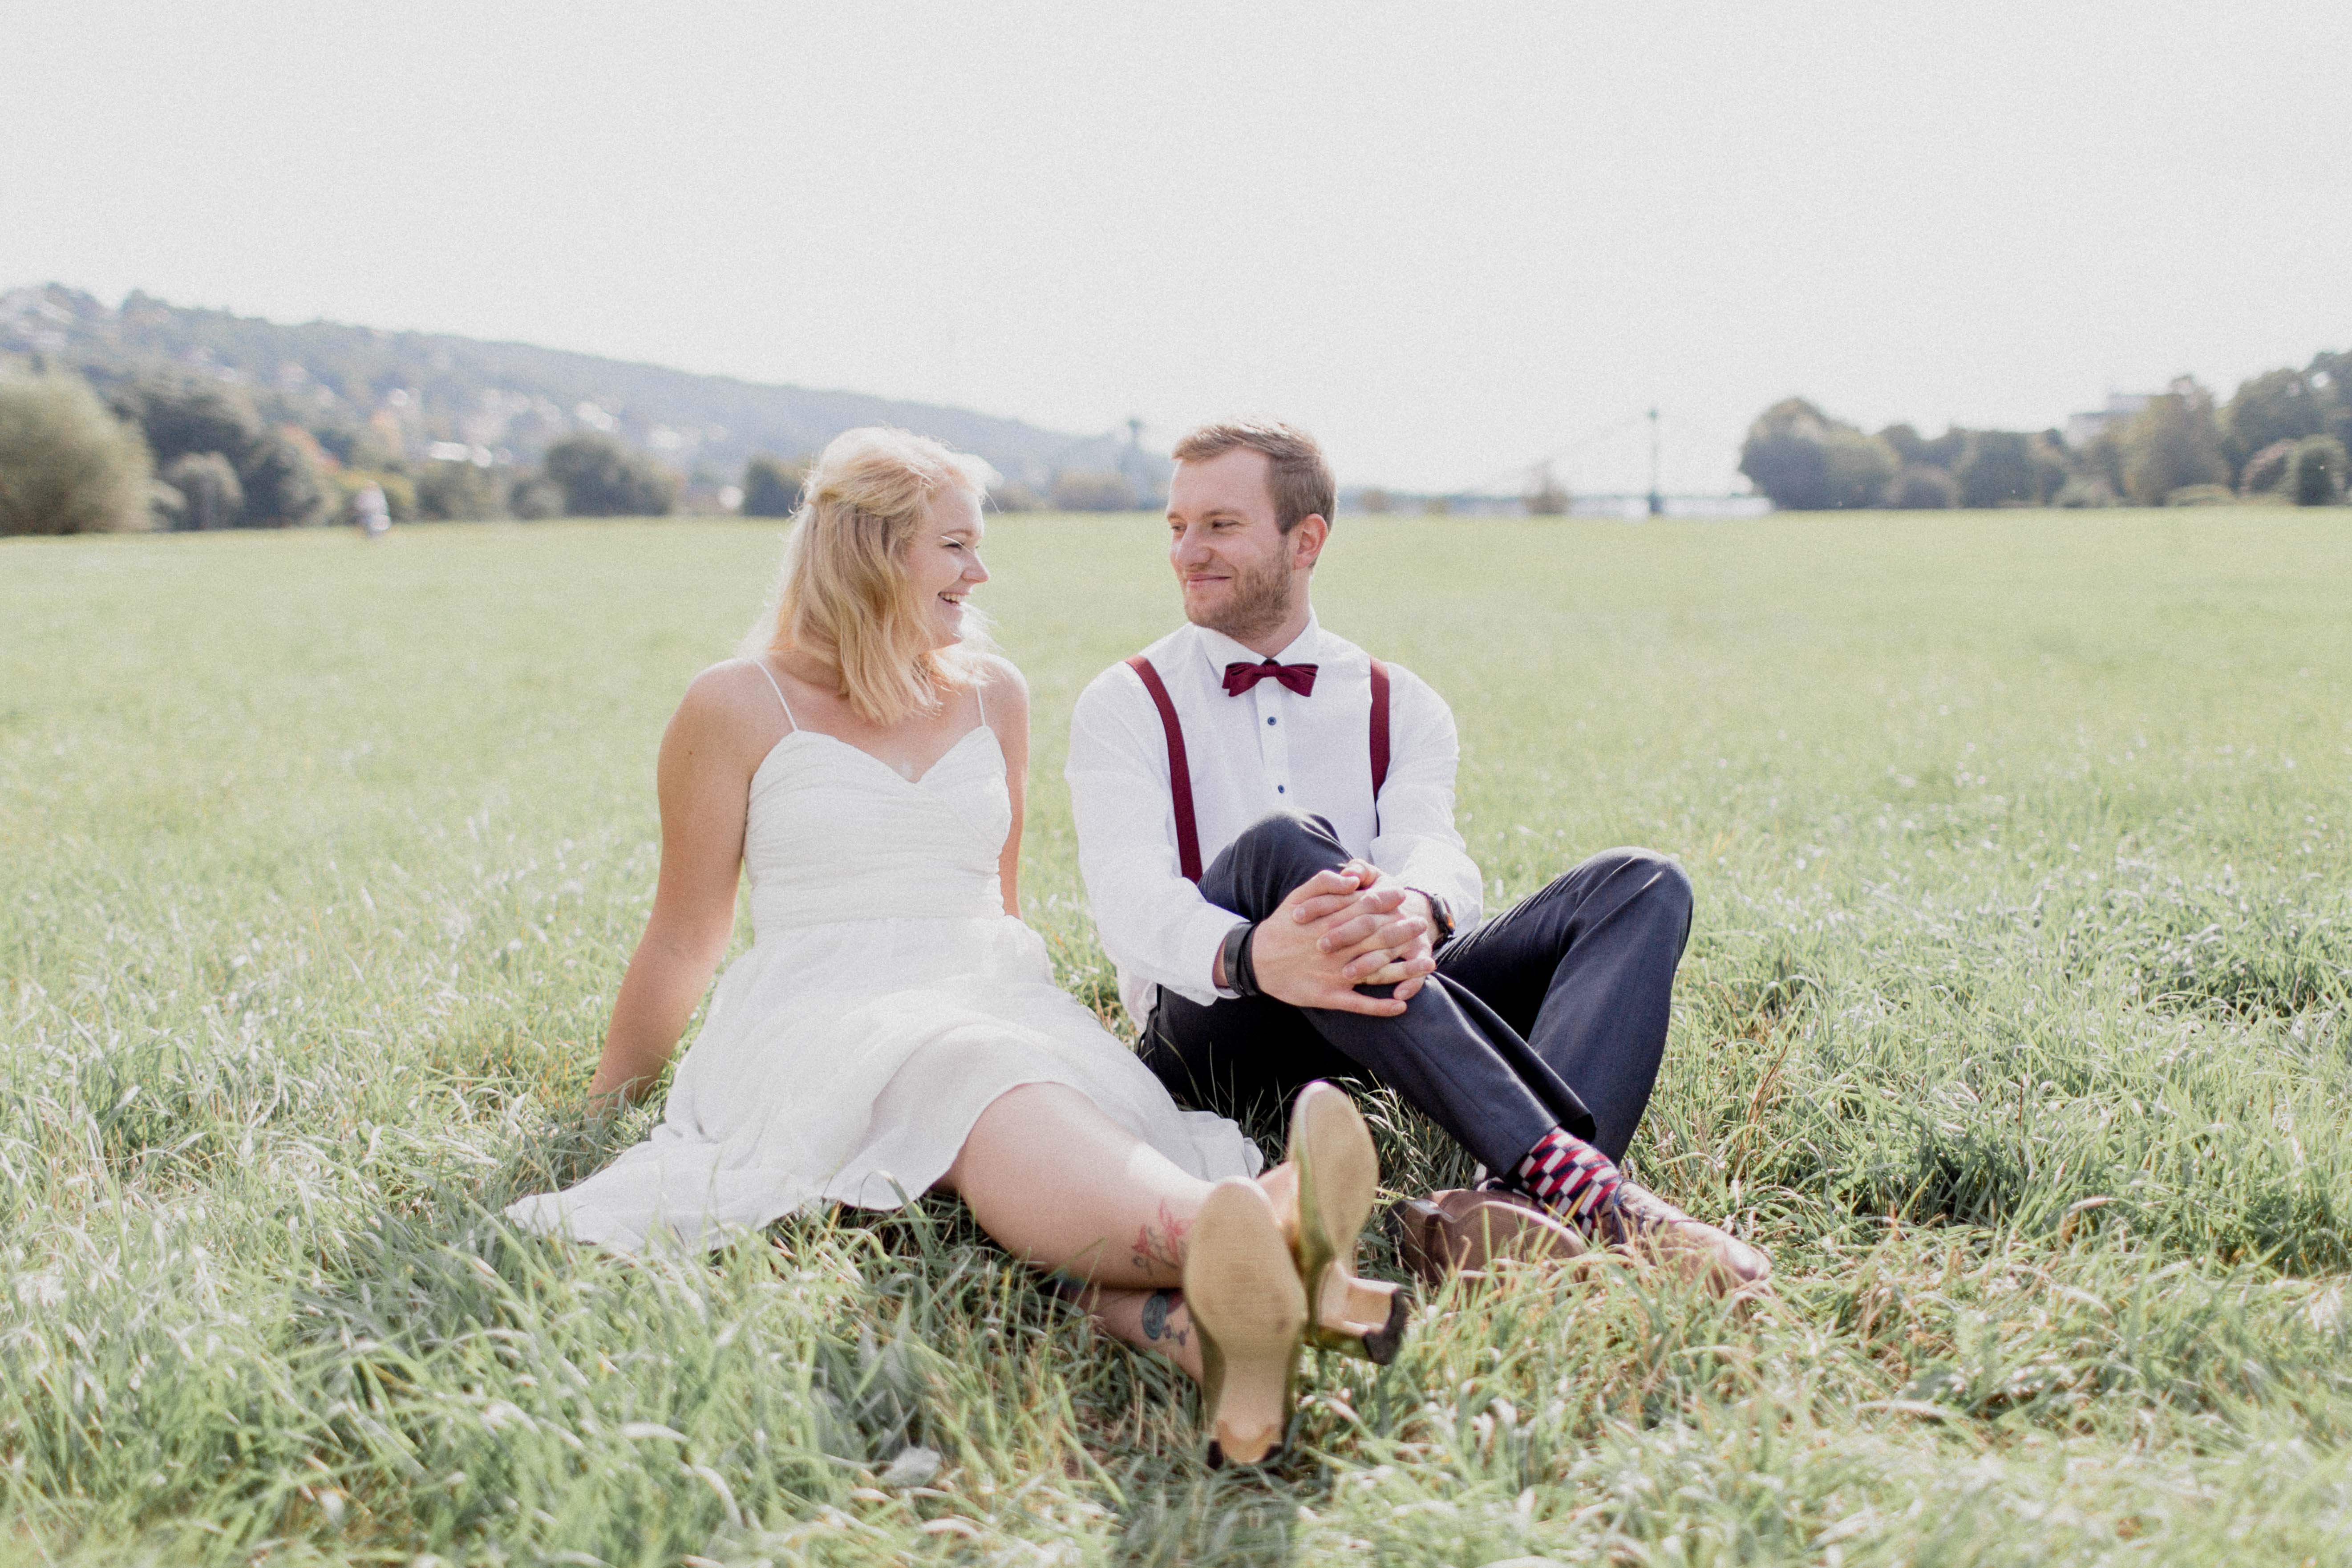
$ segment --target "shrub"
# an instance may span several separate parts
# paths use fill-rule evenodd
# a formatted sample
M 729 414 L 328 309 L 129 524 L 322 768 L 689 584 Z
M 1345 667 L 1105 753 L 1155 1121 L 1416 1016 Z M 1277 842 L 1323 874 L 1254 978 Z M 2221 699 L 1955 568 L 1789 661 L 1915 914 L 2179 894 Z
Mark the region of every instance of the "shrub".
M 485 521 L 505 516 L 505 487 L 493 468 L 468 462 L 439 461 L 426 464 L 415 481 L 416 514 L 425 519 L 450 521 Z
M 2078 475 L 2069 479 L 2053 496 L 2052 504 L 2060 508 L 2075 509 L 2111 507 L 2117 504 L 2117 494 L 2105 479 L 2096 475 Z
M 335 474 L 336 499 L 333 510 L 334 521 L 345 526 L 355 525 L 359 520 L 356 508 L 357 497 L 370 486 L 377 488 L 384 497 L 388 520 L 395 523 L 413 521 L 420 515 L 416 487 L 407 475 L 394 471 L 345 468 Z
M 2343 497 L 2346 487 L 2347 454 L 2345 447 L 2331 436 L 2314 436 L 2296 443 L 2287 478 L 2287 491 L 2298 506 L 2330 505 Z
M 1359 506 L 1363 512 L 1376 515 L 1388 513 L 1392 508 L 1392 498 L 1385 489 L 1374 487 L 1363 489 L 1359 495 Z
M 742 484 L 741 515 L 748 517 L 781 518 L 793 515 L 800 504 L 806 470 L 803 465 L 790 464 L 771 455 L 754 455 L 746 465 Z
M 2252 496 L 2278 490 L 2284 486 L 2297 442 L 2291 439 L 2281 439 L 2263 447 L 2248 459 L 2242 472 L 2239 488 L 2242 494 Z
M 1896 510 L 1931 510 L 1954 508 L 1959 504 L 1959 485 L 1952 475 L 1939 467 L 1912 466 L 1900 470 L 1888 486 L 1884 504 Z
M 2183 487 L 2168 493 L 2164 499 L 2163 504 L 2169 507 L 2217 505 L 2233 504 L 2239 498 L 2226 484 L 2205 483 Z
M 546 478 L 562 492 L 563 513 L 574 516 L 667 516 L 675 507 L 678 487 L 677 477 L 659 465 L 607 437 L 591 434 L 569 437 L 548 448 L 543 466 Z
M 0 535 L 70 533 L 130 531 L 150 527 L 151 458 L 137 432 L 115 417 L 79 378 L 54 374 L 0 381 Z
M 243 488 L 233 465 L 219 452 L 185 453 L 165 465 L 159 477 L 170 491 L 167 514 L 173 530 L 210 531 L 237 526 L 245 505 Z
M 990 491 L 990 500 L 1000 513 L 1040 512 L 1049 510 L 1046 500 L 1027 485 L 1015 481 L 1004 481 Z
M 1055 510 L 1070 512 L 1118 512 L 1132 509 L 1135 500 L 1133 489 L 1126 475 L 1107 471 L 1066 470 L 1056 475 L 1052 486 L 1051 498 Z
M 564 495 L 560 488 L 543 475 L 532 473 L 518 477 L 509 488 L 507 504 L 510 515 L 519 520 L 538 521 L 564 516 Z

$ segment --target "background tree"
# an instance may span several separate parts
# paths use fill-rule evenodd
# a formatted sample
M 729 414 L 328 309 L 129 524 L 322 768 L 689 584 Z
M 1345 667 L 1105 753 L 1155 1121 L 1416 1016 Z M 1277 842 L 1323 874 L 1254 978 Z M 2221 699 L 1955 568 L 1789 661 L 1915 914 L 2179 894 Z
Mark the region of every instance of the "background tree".
M 1958 482 L 1961 503 L 1969 508 L 1984 509 L 2029 503 L 2041 499 L 2036 492 L 2037 477 L 2027 436 L 2015 432 L 1987 430 L 1971 432 L 1954 476 Z
M 2123 491 L 2137 505 L 2159 505 L 2175 491 L 2200 485 L 2226 484 L 2231 476 L 2210 395 L 2191 378 L 2178 379 L 2168 391 L 2152 398 L 2147 407 L 2126 426 L 2118 441 Z
M 2347 448 L 2332 436 L 2312 436 L 2297 443 L 2293 455 L 2286 487 L 2291 499 L 2299 506 L 2327 505 L 2343 498 L 2346 489 Z
M 2248 496 L 2267 494 L 2280 489 L 2285 482 L 2297 441 L 2282 438 L 2264 447 L 2247 459 L 2240 474 L 2239 491 Z
M 1539 465 L 1531 477 L 1524 503 L 1530 516 L 1560 516 L 1568 513 L 1570 502 L 1568 492 L 1559 482 L 1549 463 Z
M 1779 510 L 1821 510 L 1827 506 L 1830 492 L 1826 445 L 1831 422 L 1813 405 L 1801 398 L 1789 398 L 1769 407 L 1751 426 L 1741 448 L 1739 470 Z
M 2253 454 L 2282 441 L 2291 442 L 2326 432 L 2330 401 L 2326 382 L 2314 387 L 2307 372 L 2284 369 L 2263 373 L 2242 383 L 2221 412 L 2226 458 L 2234 470 L 2242 468 Z
M 546 477 L 562 492 L 564 513 L 573 516 L 667 516 L 675 507 L 678 485 L 675 474 L 608 437 L 590 434 L 569 437 L 548 448 L 543 466 Z
M 236 469 L 245 500 L 236 521 L 239 526 L 274 527 L 307 524 L 322 520 L 329 497 L 305 434 L 265 426 L 242 389 L 183 376 L 146 374 L 118 388 L 112 401 L 116 413 L 138 425 L 155 460 L 167 465 L 181 456 L 217 453 Z
M 1894 451 L 1885 441 L 1849 426 L 1833 427 L 1825 445 L 1830 508 L 1842 510 L 1877 506 L 1901 466 Z
M 2307 384 L 2325 395 L 2325 431 L 2352 452 L 2352 352 L 2324 353 L 2315 355 L 2305 373 Z
M 172 493 L 168 510 L 173 529 L 208 531 L 238 526 L 245 506 L 244 489 L 232 463 L 221 452 L 184 453 L 166 464 L 158 476 Z
M 505 516 L 506 486 L 493 468 L 470 462 L 437 461 L 425 464 L 415 479 L 415 508 L 419 518 L 446 521 L 487 521 Z
M 79 377 L 51 374 L 0 379 L 0 534 L 61 534 L 137 530 L 150 527 L 151 458 L 137 431 L 113 416 Z
M 1056 475 L 1052 487 L 1051 499 L 1055 510 L 1067 512 L 1118 512 L 1131 510 L 1136 501 L 1132 487 L 1127 476 L 1112 471 L 1066 470 Z
M 1916 465 L 1903 468 L 1888 485 L 1884 505 L 1899 510 L 1925 510 L 1949 509 L 1959 505 L 1959 485 L 1953 476 L 1942 468 L 1927 465 Z
M 1360 492 L 1358 503 L 1363 512 L 1375 515 L 1385 514 L 1392 510 L 1393 500 L 1389 491 L 1382 488 L 1370 487 Z
M 740 509 L 743 517 L 780 518 L 792 516 L 800 506 L 806 468 L 765 453 L 753 456 L 747 464 L 742 479 L 743 499 Z
M 237 471 L 247 497 L 243 518 L 247 526 L 268 527 L 302 526 L 322 521 L 328 509 L 329 492 L 306 441 L 299 439 L 305 432 L 273 429 L 265 431 Z
M 1902 464 L 1895 447 L 1886 440 L 1830 418 L 1803 398 L 1789 398 L 1770 407 L 1753 423 L 1742 446 L 1739 470 L 1780 510 L 1822 510 L 1860 508 L 1877 504 Z

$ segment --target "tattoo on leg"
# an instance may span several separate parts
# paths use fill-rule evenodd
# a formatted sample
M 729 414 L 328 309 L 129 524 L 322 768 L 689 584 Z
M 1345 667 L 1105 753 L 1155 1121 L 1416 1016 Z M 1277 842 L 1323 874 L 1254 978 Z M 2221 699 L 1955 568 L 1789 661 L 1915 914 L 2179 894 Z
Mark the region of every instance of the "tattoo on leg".
M 1134 1264 L 1139 1270 L 1157 1265 L 1171 1268 L 1181 1268 L 1183 1258 L 1183 1242 L 1192 1222 L 1175 1216 L 1164 1200 L 1160 1206 L 1158 1226 L 1147 1223 L 1139 1227 L 1131 1247 Z
M 1171 1289 L 1159 1289 L 1150 1293 L 1141 1309 L 1141 1327 L 1147 1339 L 1157 1342 L 1164 1338 L 1178 1345 L 1185 1344 L 1188 1337 L 1188 1330 L 1169 1328 L 1170 1312 L 1181 1300 L 1180 1293 Z

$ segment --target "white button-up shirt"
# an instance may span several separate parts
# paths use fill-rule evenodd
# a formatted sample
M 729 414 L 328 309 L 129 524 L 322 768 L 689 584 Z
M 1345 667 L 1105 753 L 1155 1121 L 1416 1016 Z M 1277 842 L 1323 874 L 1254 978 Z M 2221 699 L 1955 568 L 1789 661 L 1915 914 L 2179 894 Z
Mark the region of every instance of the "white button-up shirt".
M 1238 697 L 1223 689 L 1228 663 L 1262 663 L 1264 657 L 1222 634 L 1188 625 L 1144 650 L 1166 687 L 1183 731 L 1203 867 L 1268 812 L 1289 808 L 1328 818 L 1346 848 L 1412 887 L 1443 899 L 1459 925 L 1480 916 L 1480 875 L 1452 820 L 1458 744 L 1453 715 L 1442 698 L 1411 672 L 1391 664 L 1391 766 L 1375 811 L 1370 770 L 1370 656 L 1311 620 L 1276 662 L 1318 666 L 1312 696 L 1300 696 L 1269 677 Z M 1078 833 L 1080 866 L 1102 942 L 1117 966 L 1122 1002 L 1140 1026 L 1164 986 L 1204 1005 L 1220 994 L 1213 978 L 1219 948 L 1236 917 L 1209 902 L 1180 869 L 1165 732 L 1155 704 L 1138 674 L 1122 663 L 1105 671 L 1084 690 L 1074 710 L 1066 773 Z

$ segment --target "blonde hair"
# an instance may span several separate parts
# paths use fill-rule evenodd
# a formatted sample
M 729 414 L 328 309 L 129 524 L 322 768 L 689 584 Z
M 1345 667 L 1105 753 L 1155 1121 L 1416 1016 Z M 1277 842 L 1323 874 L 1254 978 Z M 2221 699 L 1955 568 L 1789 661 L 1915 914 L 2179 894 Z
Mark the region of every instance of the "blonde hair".
M 864 427 L 845 432 L 829 443 L 808 475 L 787 541 L 772 611 L 746 640 L 746 655 L 793 650 L 814 656 L 834 667 L 839 694 L 864 720 L 887 726 L 937 709 L 946 695 L 972 683 L 984 643 L 975 611 L 966 608 L 963 640 L 946 648 L 934 647 L 925 606 L 916 604 L 905 566 L 908 551 L 929 521 L 933 499 L 952 489 L 985 497 L 984 465 L 902 428 Z

